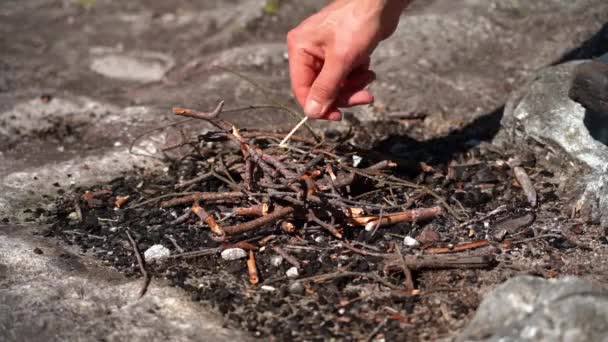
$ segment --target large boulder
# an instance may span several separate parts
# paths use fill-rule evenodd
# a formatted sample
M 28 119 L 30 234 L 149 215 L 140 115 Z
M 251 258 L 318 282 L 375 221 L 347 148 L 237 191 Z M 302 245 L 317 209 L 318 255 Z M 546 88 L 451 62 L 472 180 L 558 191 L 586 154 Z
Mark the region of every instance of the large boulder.
M 520 276 L 509 280 L 494 290 L 484 299 L 470 324 L 455 341 L 503 341 L 604 341 L 608 333 L 608 292 L 586 281 L 573 277 L 568 277 L 557 280 L 548 280 L 527 276 Z
M 608 149 L 606 138 L 608 117 L 586 110 L 582 105 L 571 100 L 568 96 L 573 72 L 579 61 L 546 68 L 535 75 L 522 87 L 512 94 L 505 107 L 501 130 L 494 141 L 499 144 L 535 150 L 538 161 L 545 164 L 563 180 L 560 186 L 561 193 L 571 205 L 565 210 L 581 214 L 584 219 L 597 223 L 608 224 L 608 180 L 605 174 L 608 168 Z

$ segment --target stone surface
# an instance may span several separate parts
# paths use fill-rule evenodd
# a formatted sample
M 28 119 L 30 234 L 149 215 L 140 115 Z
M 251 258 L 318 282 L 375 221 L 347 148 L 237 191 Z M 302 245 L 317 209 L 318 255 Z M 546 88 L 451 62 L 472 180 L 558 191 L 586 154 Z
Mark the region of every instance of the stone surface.
M 530 79 L 526 85 L 514 92 L 507 103 L 502 121 L 502 129 L 495 141 L 500 144 L 510 144 L 528 146 L 536 146 L 537 160 L 546 163 L 565 180 L 563 188 L 564 195 L 572 198 L 574 210 L 578 211 L 588 220 L 608 224 L 608 183 L 605 175 L 608 170 L 608 146 L 600 139 L 607 129 L 608 118 L 589 111 L 568 97 L 573 71 L 580 62 L 572 62 L 544 69 Z
M 556 280 L 547 280 L 526 276 L 521 276 L 511 279 L 495 289 L 484 299 L 470 324 L 455 341 L 500 341 L 504 342 L 513 341 L 604 341 L 608 333 L 608 292 L 588 282 L 572 277 L 568 277 Z
M 21 226 L 0 225 L 0 335 L 3 341 L 88 341 L 94 340 L 117 341 L 157 341 L 161 340 L 182 341 L 222 341 L 247 340 L 246 336 L 232 330 L 222 328 L 222 320 L 199 305 L 194 303 L 178 289 L 168 286 L 157 279 L 153 279 L 146 295 L 138 300 L 138 293 L 141 286 L 141 279 L 128 279 L 93 260 L 66 249 L 45 238 L 32 236 L 32 231 Z M 42 250 L 43 254 L 35 253 L 36 249 Z

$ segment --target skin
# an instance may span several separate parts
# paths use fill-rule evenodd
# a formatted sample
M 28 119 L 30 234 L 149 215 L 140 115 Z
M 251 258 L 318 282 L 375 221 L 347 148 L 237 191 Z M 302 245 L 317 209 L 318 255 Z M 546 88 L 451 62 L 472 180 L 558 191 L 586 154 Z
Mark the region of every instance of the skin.
M 401 14 L 411 0 L 336 0 L 292 29 L 287 36 L 287 42 L 292 92 L 310 119 L 341 120 L 342 114 L 338 108 L 369 104 L 373 102 L 373 95 L 365 87 L 375 79 L 375 73 L 369 69 L 371 54 L 381 41 L 387 38 L 395 31 Z

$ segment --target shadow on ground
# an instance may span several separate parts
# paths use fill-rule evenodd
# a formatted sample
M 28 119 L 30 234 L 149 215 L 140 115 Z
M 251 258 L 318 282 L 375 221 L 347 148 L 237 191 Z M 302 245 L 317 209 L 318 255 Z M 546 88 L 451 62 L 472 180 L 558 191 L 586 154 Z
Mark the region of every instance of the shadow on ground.
M 376 144 L 376 149 L 382 153 L 402 158 L 407 158 L 406 171 L 415 174 L 417 170 L 415 166 L 420 162 L 435 164 L 448 162 L 456 155 L 464 153 L 483 141 L 491 141 L 499 131 L 505 107 L 503 105 L 488 113 L 477 118 L 471 123 L 460 129 L 452 131 L 448 135 L 423 141 L 414 139 L 407 135 L 393 135 Z M 608 52 L 608 22 L 590 38 L 577 47 L 566 53 L 554 63 L 549 65 L 554 65 L 571 61 L 596 58 Z M 585 118 L 585 123 L 593 137 L 604 144 L 608 144 L 608 135 L 605 128 L 606 115 L 601 113 L 588 112 Z

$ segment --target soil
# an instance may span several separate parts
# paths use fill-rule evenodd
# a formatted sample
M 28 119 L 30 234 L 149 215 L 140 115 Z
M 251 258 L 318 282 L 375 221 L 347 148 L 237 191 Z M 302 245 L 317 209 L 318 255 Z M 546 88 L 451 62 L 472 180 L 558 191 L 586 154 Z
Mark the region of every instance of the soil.
M 190 293 L 192 300 L 210 306 L 227 318 L 230 326 L 270 340 L 432 340 L 453 336 L 468 322 L 486 293 L 505 280 L 518 274 L 532 274 L 547 278 L 571 274 L 599 281 L 608 281 L 608 270 L 591 260 L 600 260 L 607 255 L 605 231 L 596 226 L 583 222 L 574 215 L 565 215 L 570 205 L 559 200 L 561 178 L 542 167 L 524 146 L 505 151 L 490 144 L 468 139 L 453 143 L 422 145 L 394 138 L 377 144 L 370 152 L 345 143 L 335 152 L 349 161 L 355 154 L 363 158 L 362 168 L 384 157 L 395 157 L 399 151 L 407 150 L 411 159 L 394 158 L 401 166 L 391 172 L 395 177 L 432 190 L 435 195 L 421 194 L 419 189 L 367 180 L 352 186 L 346 196 L 381 205 L 409 202 L 414 209 L 446 204 L 452 210 L 427 222 L 402 223 L 380 228 L 374 233 L 363 228 L 344 226 L 344 239 L 363 253 L 347 248 L 329 232 L 303 219 L 295 220 L 297 232 L 286 233 L 274 224 L 220 242 L 212 238 L 207 227 L 194 216 L 178 224 L 173 223 L 190 205 L 160 209 L 156 197 L 176 193 L 173 186 L 207 171 L 219 156 L 229 157 L 240 153 L 221 142 L 198 142 L 196 154 L 186 147 L 167 160 L 167 172 L 150 176 L 144 170 L 58 199 L 51 227 L 42 234 L 74 246 L 132 277 L 141 277 L 140 269 L 126 233 L 128 229 L 142 254 L 155 243 L 171 249 L 172 257 L 145 263 L 153 281 L 164 279 Z M 487 241 L 481 249 L 449 250 L 454 257 L 484 255 L 496 260 L 491 267 L 482 269 L 418 270 L 413 272 L 415 292 L 405 290 L 403 273 L 384 273 L 385 257 L 373 255 L 393 251 L 396 244 L 404 256 L 429 254 L 436 247 L 450 247 L 474 241 Z M 257 248 L 254 253 L 260 283 L 251 285 L 246 259 L 224 260 L 219 251 L 245 240 Z M 530 176 L 538 197 L 538 206 L 532 207 L 507 162 L 516 157 Z M 234 224 L 246 220 L 225 214 L 239 204 L 222 203 L 207 207 L 222 224 Z M 224 182 L 214 178 L 193 185 L 188 191 L 232 191 Z M 285 259 L 277 265 L 277 245 L 301 264 L 297 280 L 285 274 L 293 265 Z M 130 195 L 123 208 L 115 208 L 116 197 Z M 420 245 L 410 247 L 403 242 L 406 237 L 416 238 Z M 352 276 L 319 278 L 337 273 L 354 272 Z

